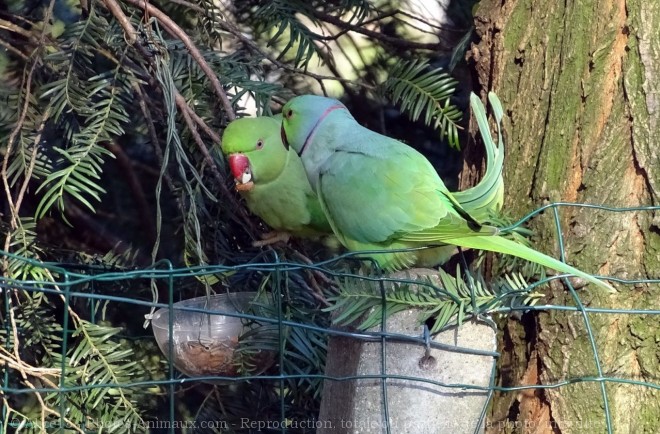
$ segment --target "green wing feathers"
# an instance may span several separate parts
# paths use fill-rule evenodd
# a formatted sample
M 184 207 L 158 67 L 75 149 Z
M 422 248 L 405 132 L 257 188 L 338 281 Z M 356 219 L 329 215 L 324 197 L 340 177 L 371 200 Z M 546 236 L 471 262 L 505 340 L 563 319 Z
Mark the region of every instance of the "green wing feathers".
M 386 141 L 391 139 L 386 138 L 381 154 L 371 153 L 368 148 L 362 152 L 337 151 L 328 160 L 320 172 L 317 188 L 317 192 L 325 206 L 328 217 L 340 237 L 366 243 L 379 243 L 398 238 L 404 234 L 432 228 L 446 218 L 452 207 L 450 200 L 438 200 L 440 196 L 439 191 L 444 188 L 427 159 L 417 157 L 412 149 L 407 147 L 393 158 L 389 158 Z

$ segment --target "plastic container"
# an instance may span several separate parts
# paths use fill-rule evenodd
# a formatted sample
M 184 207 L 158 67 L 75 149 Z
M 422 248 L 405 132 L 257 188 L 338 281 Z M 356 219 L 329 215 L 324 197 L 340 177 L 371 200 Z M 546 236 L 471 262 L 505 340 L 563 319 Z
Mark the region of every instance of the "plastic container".
M 173 362 L 177 369 L 189 376 L 224 376 L 233 377 L 259 374 L 272 365 L 275 359 L 275 352 L 268 350 L 258 350 L 240 351 L 239 346 L 239 337 L 249 331 L 258 333 L 261 327 L 258 323 L 226 315 L 233 313 L 256 313 L 250 311 L 250 306 L 257 296 L 257 292 L 241 292 L 200 297 L 173 303 Z M 169 360 L 169 308 L 164 308 L 155 312 L 152 319 L 152 329 L 159 347 L 165 356 Z M 190 308 L 204 310 L 211 313 L 182 310 L 182 308 Z M 259 302 L 263 305 L 264 299 L 260 298 Z

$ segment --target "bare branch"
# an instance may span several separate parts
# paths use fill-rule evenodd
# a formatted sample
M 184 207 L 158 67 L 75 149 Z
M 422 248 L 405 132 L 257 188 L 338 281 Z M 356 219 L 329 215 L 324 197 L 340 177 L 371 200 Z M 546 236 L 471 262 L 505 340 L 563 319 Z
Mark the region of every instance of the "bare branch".
M 435 51 L 447 49 L 442 43 L 421 43 L 402 39 L 386 35 L 376 31 L 367 29 L 363 27 L 344 22 L 339 18 L 318 11 L 314 11 L 313 14 L 316 18 L 339 27 L 339 28 L 365 35 L 394 47 L 406 49 L 418 49 Z
M 361 22 L 359 26 L 364 26 L 368 24 L 382 20 L 386 18 L 394 16 L 401 11 L 395 10 L 396 11 L 391 11 L 377 16 L 371 19 Z M 336 40 L 353 29 L 350 28 L 346 28 L 334 34 L 325 36 L 323 35 L 316 35 L 317 38 L 321 40 Z
M 219 182 L 224 188 L 224 179 L 217 169 L 207 147 L 206 146 L 203 141 L 197 130 L 197 126 L 191 115 L 192 109 L 187 104 L 186 100 L 181 94 L 177 92 L 175 98 L 176 103 L 187 125 L 198 148 L 204 157 L 212 172 Z
M 28 58 L 29 57 L 12 45 L 1 39 L 0 40 L 0 45 L 9 51 L 20 57 L 21 57 L 22 60 L 27 62 Z
M 197 5 L 187 1 L 183 0 L 170 0 L 171 3 L 175 3 L 186 7 L 197 12 L 201 13 L 205 12 L 203 8 Z
M 192 108 L 188 106 L 186 100 L 181 94 L 177 92 L 175 96 L 176 101 L 180 108 L 181 109 L 184 105 L 186 110 L 192 119 L 213 141 L 216 144 L 220 144 L 221 140 L 221 136 L 211 129 L 206 123 Z
M 235 199 L 232 193 L 226 188 L 225 180 L 218 170 L 208 150 L 196 129 L 196 125 L 200 126 L 216 143 L 220 144 L 220 138 L 188 105 L 184 97 L 176 90 L 175 99 L 176 103 L 188 126 L 199 149 L 223 191 L 224 196 L 229 199 L 238 211 L 242 219 L 246 230 L 251 237 L 255 239 L 256 228 L 244 209 Z M 189 50 L 192 56 L 200 66 L 214 86 L 218 95 L 223 103 L 227 117 L 231 120 L 236 118 L 228 98 L 215 74 L 208 65 L 201 54 L 184 31 L 162 12 L 147 3 L 146 10 L 160 21 L 167 32 L 179 38 Z M 149 118 L 150 132 L 157 153 L 162 165 L 163 157 L 158 146 L 157 136 L 142 96 L 141 101 L 142 112 Z M 139 0 L 125 0 L 139 8 L 146 5 Z M 119 21 L 119 16 L 126 17 L 122 10 L 114 10 Z M 128 32 L 135 32 L 134 27 L 126 20 Z M 166 180 L 170 188 L 174 190 L 173 182 L 167 176 Z
M 299 74 L 308 76 L 315 79 L 320 83 L 324 80 L 331 80 L 340 82 L 344 84 L 356 86 L 361 86 L 368 89 L 372 89 L 373 87 L 364 83 L 357 82 L 340 77 L 323 75 L 317 74 L 297 68 L 281 62 L 262 50 L 254 41 L 244 35 L 239 29 L 227 22 L 216 22 L 219 26 L 233 35 L 252 50 L 269 61 L 269 62 L 278 67 L 285 70 Z
M 8 30 L 8 31 L 19 34 L 27 38 L 32 39 L 34 38 L 34 35 L 29 31 L 9 21 L 3 20 L 5 19 L 0 19 L 0 29 Z

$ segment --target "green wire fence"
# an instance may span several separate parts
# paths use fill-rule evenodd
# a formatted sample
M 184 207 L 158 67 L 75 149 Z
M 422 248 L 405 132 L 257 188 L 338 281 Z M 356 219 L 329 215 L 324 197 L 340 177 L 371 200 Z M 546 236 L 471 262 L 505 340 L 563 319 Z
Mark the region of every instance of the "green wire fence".
M 74 303 L 88 302 L 92 323 L 106 303 L 117 303 L 142 309 L 146 315 L 153 308 L 171 309 L 176 299 L 178 281 L 185 279 L 250 270 L 275 276 L 271 289 L 275 300 L 281 300 L 284 289 L 276 276 L 302 270 L 309 270 L 332 277 L 374 282 L 384 299 L 389 282 L 413 283 L 405 280 L 389 278 L 378 272 L 368 275 L 335 271 L 332 266 L 339 261 L 353 260 L 360 255 L 348 253 L 330 260 L 313 264 L 304 264 L 281 261 L 274 249 L 266 252 L 270 260 L 230 267 L 220 265 L 199 267 L 175 268 L 167 261 L 162 261 L 147 269 L 106 271 L 90 267 L 74 267 L 63 264 L 37 262 L 0 251 L 0 257 L 17 259 L 50 275 L 50 280 L 14 280 L 3 276 L 0 280 L 4 310 L 1 324 L 4 330 L 0 366 L 2 377 L 0 397 L 4 402 L 21 397 L 57 394 L 71 396 L 95 389 L 116 393 L 126 390 L 151 390 L 154 386 L 166 390 L 168 407 L 159 426 L 130 427 L 126 432 L 184 432 L 177 424 L 177 390 L 200 381 L 223 381 L 236 384 L 251 381 L 272 382 L 279 391 L 281 421 L 291 420 L 285 404 L 287 381 L 316 381 L 319 386 L 322 380 L 351 381 L 367 378 L 381 380 L 384 421 L 388 422 L 387 380 L 395 379 L 424 382 L 442 387 L 485 392 L 488 398 L 481 414 L 481 419 L 474 429 L 475 434 L 483 426 L 489 404 L 495 392 L 514 392 L 533 389 L 556 389 L 576 383 L 595 383 L 599 385 L 602 397 L 603 416 L 608 434 L 614 431 L 606 383 L 628 384 L 660 390 L 660 382 L 648 382 L 605 375 L 590 318 L 592 314 L 660 315 L 660 305 L 646 309 L 616 309 L 585 305 L 565 275 L 548 277 L 529 286 L 528 291 L 554 279 L 562 279 L 572 296 L 575 305 L 550 305 L 485 307 L 481 312 L 473 302 L 475 315 L 482 318 L 493 313 L 506 313 L 514 311 L 572 311 L 580 313 L 589 339 L 596 369 L 593 374 L 547 384 L 523 384 L 507 387 L 498 386 L 496 366 L 499 353 L 445 345 L 430 341 L 427 333 L 417 336 L 389 333 L 385 328 L 385 308 L 379 332 L 352 332 L 332 326 L 324 327 L 286 319 L 280 303 L 276 301 L 274 315 L 262 316 L 244 313 L 226 314 L 275 326 L 279 332 L 279 372 L 237 377 L 206 376 L 190 378 L 179 374 L 171 362 L 167 365 L 165 378 L 146 381 L 133 381 L 129 378 L 92 384 L 67 385 L 67 354 L 70 349 L 72 334 L 68 306 Z M 10 308 L 10 291 L 23 291 L 61 297 L 62 303 L 60 354 L 62 359 L 58 372 L 52 372 L 53 385 L 47 387 L 43 384 L 33 384 L 29 387 L 14 378 L 20 375 L 20 366 L 11 365 L 10 357 L 14 352 L 14 338 L 10 319 L 15 313 Z M 342 336 L 367 341 L 382 342 L 382 363 L 379 374 L 336 378 L 325 376 L 321 365 L 316 372 L 290 372 L 285 369 L 285 349 L 281 331 L 288 328 L 330 336 Z M 445 384 L 424 379 L 388 374 L 384 359 L 388 341 L 415 343 L 445 350 L 493 357 L 493 368 L 489 386 L 484 387 L 467 384 Z M 153 280 L 167 288 L 168 299 L 160 303 L 123 296 L 95 293 L 94 287 L 102 284 L 140 281 L 146 284 Z M 558 211 L 559 207 L 581 207 L 616 213 L 659 211 L 660 207 L 647 206 L 620 208 L 571 203 L 555 203 L 537 209 L 508 229 L 514 229 L 546 209 L 553 213 L 562 261 L 564 257 L 564 242 Z M 71 410 L 63 398 L 58 409 L 45 420 L 34 422 L 37 432 L 42 422 L 46 432 L 73 432 L 74 428 L 70 426 L 66 416 Z M 4 405 L 0 414 L 0 432 L 10 432 L 27 427 L 27 422 L 15 420 Z M 612 281 L 627 285 L 644 283 L 657 284 L 660 280 L 638 279 L 630 280 L 608 277 Z M 313 432 L 296 430 L 283 423 L 269 432 Z M 97 427 L 91 430 L 84 426 L 77 426 L 78 432 L 99 432 Z M 230 432 L 231 426 L 216 426 L 216 432 Z M 189 309 L 196 312 L 211 313 L 204 309 Z M 427 282 L 413 282 L 418 285 L 432 285 Z M 172 345 L 170 341 L 170 360 L 172 360 Z M 386 432 L 393 432 L 386 423 Z M 173 326 L 170 314 L 170 331 Z M 434 288 L 441 293 L 444 288 Z

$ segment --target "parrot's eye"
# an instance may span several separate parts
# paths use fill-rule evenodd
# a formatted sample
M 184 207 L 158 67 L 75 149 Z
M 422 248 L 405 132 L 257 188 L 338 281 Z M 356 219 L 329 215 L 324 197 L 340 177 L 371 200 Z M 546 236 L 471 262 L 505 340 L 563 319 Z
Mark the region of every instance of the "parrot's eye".
M 263 140 L 261 139 L 259 139 L 256 143 L 256 149 L 262 149 L 264 144 Z
M 293 114 L 293 110 L 292 109 L 288 109 L 288 111 L 286 112 L 286 116 L 289 120 L 291 118 Z

